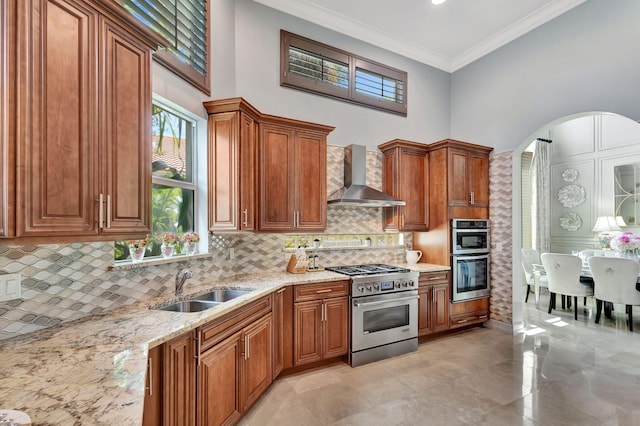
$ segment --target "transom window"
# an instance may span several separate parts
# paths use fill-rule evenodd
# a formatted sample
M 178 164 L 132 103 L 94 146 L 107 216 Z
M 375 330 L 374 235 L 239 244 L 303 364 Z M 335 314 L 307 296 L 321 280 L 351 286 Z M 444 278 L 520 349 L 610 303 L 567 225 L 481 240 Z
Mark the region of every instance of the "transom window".
M 407 88 L 407 73 L 343 51 L 327 45 L 281 30 L 281 85 L 334 98 L 403 115 L 407 114 L 406 92 Z

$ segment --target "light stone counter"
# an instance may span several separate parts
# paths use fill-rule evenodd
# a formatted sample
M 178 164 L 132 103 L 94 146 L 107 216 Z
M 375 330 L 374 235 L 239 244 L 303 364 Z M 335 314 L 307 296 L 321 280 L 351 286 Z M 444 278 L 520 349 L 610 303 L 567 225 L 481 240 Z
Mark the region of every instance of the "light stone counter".
M 435 264 L 423 263 L 412 264 L 404 263 L 398 263 L 392 265 L 405 268 L 422 273 L 425 272 L 429 272 L 448 271 L 452 268 L 449 266 Z
M 215 288 L 255 289 L 250 293 L 199 313 L 179 313 L 147 309 L 152 306 L 168 300 L 155 299 L 140 304 L 127 306 L 79 321 L 68 323 L 24 336 L 0 342 L 0 408 L 24 411 L 35 425 L 141 425 L 143 407 L 146 365 L 148 349 L 210 321 L 232 310 L 286 285 L 343 280 L 346 276 L 331 272 L 323 271 L 301 274 L 273 273 L 244 275 L 193 286 L 189 280 L 184 287 L 186 297 Z

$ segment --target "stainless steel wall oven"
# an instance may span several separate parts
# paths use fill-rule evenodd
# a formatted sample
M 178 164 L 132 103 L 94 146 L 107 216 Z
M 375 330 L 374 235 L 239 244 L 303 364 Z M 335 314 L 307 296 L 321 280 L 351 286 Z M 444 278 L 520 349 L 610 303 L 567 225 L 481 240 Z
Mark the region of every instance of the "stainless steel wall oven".
M 488 220 L 465 219 L 452 219 L 452 254 L 451 258 L 452 274 L 452 301 L 456 302 L 490 296 L 490 245 L 489 240 L 490 226 Z

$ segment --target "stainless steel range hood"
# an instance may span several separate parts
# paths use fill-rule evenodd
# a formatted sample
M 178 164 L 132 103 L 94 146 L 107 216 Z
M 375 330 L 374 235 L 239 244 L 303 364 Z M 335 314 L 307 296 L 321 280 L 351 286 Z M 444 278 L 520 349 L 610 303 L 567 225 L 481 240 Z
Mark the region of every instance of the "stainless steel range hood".
M 406 203 L 391 196 L 366 185 L 366 147 L 359 145 L 350 145 L 345 147 L 344 164 L 344 187 L 330 195 L 328 198 L 328 204 L 339 205 L 345 205 L 367 207 L 381 207 L 404 206 Z

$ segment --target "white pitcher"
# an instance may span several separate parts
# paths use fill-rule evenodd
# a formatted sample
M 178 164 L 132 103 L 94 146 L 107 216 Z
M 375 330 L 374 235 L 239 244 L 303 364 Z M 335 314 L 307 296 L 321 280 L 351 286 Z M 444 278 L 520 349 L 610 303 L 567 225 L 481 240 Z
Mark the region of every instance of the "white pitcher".
M 422 252 L 419 250 L 406 250 L 406 260 L 408 264 L 415 264 L 419 261 L 422 256 Z

